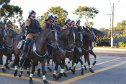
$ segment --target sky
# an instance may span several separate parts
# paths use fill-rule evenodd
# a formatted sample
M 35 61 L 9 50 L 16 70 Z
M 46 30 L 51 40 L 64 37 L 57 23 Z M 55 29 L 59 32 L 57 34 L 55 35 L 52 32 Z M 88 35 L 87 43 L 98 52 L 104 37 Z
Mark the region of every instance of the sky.
M 75 20 L 79 17 L 72 13 L 79 7 L 77 6 L 83 6 L 94 7 L 99 10 L 99 15 L 98 13 L 94 19 L 92 19 L 88 20 L 91 21 L 95 24 L 94 25 L 93 27 L 98 29 L 103 28 L 109 28 L 110 26 L 110 16 L 106 14 L 111 14 L 112 3 L 114 3 L 116 5 L 114 15 L 114 26 L 116 26 L 118 22 L 121 22 L 122 20 L 126 20 L 126 0 L 11 0 L 10 4 L 20 6 L 22 8 L 23 12 L 24 21 L 25 20 L 26 20 L 28 16 L 28 12 L 29 10 L 33 10 L 36 11 L 36 15 L 39 16 L 43 15 L 49 8 L 57 6 L 61 6 L 63 9 L 67 10 L 69 14 L 68 17 L 69 19 L 77 21 Z M 85 21 L 86 21 L 83 17 L 81 20 L 81 25 L 83 26 Z M 110 7 L 110 3 L 111 1 L 111 5 Z

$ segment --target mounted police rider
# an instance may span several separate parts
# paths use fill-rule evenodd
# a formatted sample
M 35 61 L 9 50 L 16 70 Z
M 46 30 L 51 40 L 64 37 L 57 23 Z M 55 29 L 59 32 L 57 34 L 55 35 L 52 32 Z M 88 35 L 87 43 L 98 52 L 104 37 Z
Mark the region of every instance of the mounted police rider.
M 58 32 L 62 31 L 61 30 L 61 28 L 59 24 L 58 23 L 58 15 L 56 15 L 58 14 L 54 15 L 54 19 L 53 22 L 55 27 Z
M 25 32 L 26 40 L 24 45 L 23 48 L 22 58 L 24 58 L 24 55 L 27 53 L 28 45 L 33 38 L 38 36 L 41 30 L 41 25 L 40 27 L 39 20 L 38 22 L 35 18 L 36 16 L 36 12 L 34 10 L 30 10 L 29 13 L 28 19 L 26 20 L 25 25 L 26 27 Z
M 80 25 L 80 21 L 81 23 L 80 19 L 77 19 L 76 22 L 76 28 L 81 28 L 82 30 L 82 27 Z
M 7 30 L 9 28 L 13 29 L 12 25 L 12 21 L 8 19 L 6 23 L 6 25 L 5 29 Z
M 19 31 L 21 31 L 18 33 L 25 33 L 25 22 L 22 22 L 21 25 L 21 27 Z
M 0 20 L 0 29 L 1 29 L 3 34 L 4 40 L 5 41 L 7 37 L 7 34 L 5 28 L 3 26 L 3 22 L 4 21 Z
M 47 17 L 44 24 L 42 26 L 42 30 L 47 29 L 45 28 L 50 28 L 52 24 L 54 15 L 53 13 L 49 13 L 47 16 Z
M 73 20 L 72 19 L 70 24 L 71 28 L 75 28 L 75 21 Z
M 70 23 L 71 20 L 68 18 L 65 19 L 65 24 L 63 28 L 64 29 L 71 27 L 70 26 L 71 21 Z

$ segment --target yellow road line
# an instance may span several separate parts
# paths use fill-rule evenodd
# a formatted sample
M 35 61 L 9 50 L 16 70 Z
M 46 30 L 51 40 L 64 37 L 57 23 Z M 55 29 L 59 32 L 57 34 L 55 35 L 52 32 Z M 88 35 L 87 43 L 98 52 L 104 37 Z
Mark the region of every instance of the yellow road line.
M 100 65 L 106 63 L 113 61 L 120 59 L 121 58 L 118 58 L 110 60 L 96 64 L 95 65 L 95 66 Z M 72 72 L 70 70 L 68 71 L 65 72 L 67 73 Z M 78 68 L 75 70 L 80 70 L 82 68 Z M 88 67 L 88 66 L 87 65 L 87 67 Z
M 95 74 L 103 71 L 111 69 L 115 67 L 117 67 L 121 65 L 126 64 L 126 61 L 119 63 L 105 68 L 100 69 L 95 71 L 95 73 L 90 73 L 92 72 L 88 73 L 84 74 L 85 75 L 75 77 L 62 82 L 59 84 L 67 84 L 78 80 L 84 78 Z
M 18 76 L 14 77 L 12 74 L 0 73 L 1 76 L 6 76 L 10 77 L 19 78 Z M 33 77 L 33 81 L 43 82 L 42 81 L 42 79 L 34 78 Z M 57 84 L 61 83 L 59 82 L 47 80 L 49 83 Z M 25 79 L 29 80 L 29 77 L 23 76 L 22 75 L 21 79 Z

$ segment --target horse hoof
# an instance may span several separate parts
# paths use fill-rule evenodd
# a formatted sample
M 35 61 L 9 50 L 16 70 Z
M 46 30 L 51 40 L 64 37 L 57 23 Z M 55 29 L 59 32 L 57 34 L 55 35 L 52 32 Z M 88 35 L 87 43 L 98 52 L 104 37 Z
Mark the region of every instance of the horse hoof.
M 85 69 L 86 70 L 87 70 L 86 66 Z
M 30 79 L 29 84 L 34 84 L 32 80 L 31 81 Z
M 30 74 L 30 72 L 28 70 L 27 73 L 28 77 Z
M 19 77 L 21 77 L 22 76 L 20 72 Z
M 44 84 L 50 84 L 45 80 L 43 80 Z
M 71 70 L 71 67 L 69 67 L 69 70 Z
M 96 60 L 93 64 L 93 67 L 96 63 Z
M 56 81 L 56 77 L 57 78 L 55 74 L 53 74 L 53 77 Z
M 64 77 L 68 77 L 69 76 L 65 73 L 64 72 Z
M 5 67 L 9 70 L 11 69 L 7 66 Z
M 84 72 L 81 72 L 81 75 L 84 75 Z
M 17 76 L 17 69 L 14 74 L 14 76 Z
M 60 73 L 56 79 L 57 80 L 58 80 L 62 77 L 63 73 Z
M 75 74 L 75 70 L 72 70 L 71 68 L 72 73 Z
M 40 70 L 39 68 L 37 74 L 39 78 L 40 76 Z
M 51 73 L 52 71 L 49 66 L 48 69 Z
M 3 67 L 2 70 L 5 74 L 6 72 L 6 71 Z
M 95 72 L 90 68 L 89 67 L 89 71 L 93 73 Z

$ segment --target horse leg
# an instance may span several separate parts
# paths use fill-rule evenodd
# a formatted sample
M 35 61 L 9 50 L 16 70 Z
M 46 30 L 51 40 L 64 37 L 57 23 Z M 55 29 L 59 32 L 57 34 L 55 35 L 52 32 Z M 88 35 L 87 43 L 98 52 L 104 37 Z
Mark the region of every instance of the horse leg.
M 95 58 L 93 63 L 93 67 L 96 63 L 96 56 L 92 50 L 91 49 L 90 54 L 92 54 Z
M 81 64 L 81 74 L 84 75 L 84 68 L 83 61 L 79 58 L 77 58 L 78 62 L 79 60 Z
M 55 63 L 55 69 L 53 73 L 53 79 L 54 77 L 56 81 L 57 76 L 56 78 L 56 73 L 58 68 L 58 64 Z
M 25 61 L 25 59 L 22 59 L 20 62 L 20 72 L 19 77 L 21 77 L 23 72 L 23 68 L 22 65 Z
M 63 65 L 65 65 L 65 66 L 68 71 L 68 68 L 65 62 L 65 57 L 62 61 Z M 64 77 L 67 77 L 67 75 L 64 71 L 63 75 L 64 73 Z
M 38 63 L 37 68 L 37 74 L 39 78 L 40 76 L 40 68 Z
M 17 76 L 17 72 L 18 72 L 17 68 L 19 63 L 19 55 L 16 55 L 15 53 L 15 58 L 14 63 L 15 69 L 14 76 Z
M 10 62 L 9 57 L 7 55 L 6 64 L 5 62 L 5 66 L 9 71 L 10 69 L 8 66 L 8 65 Z
M 56 62 L 59 66 L 60 64 L 61 69 L 59 74 L 58 75 L 56 80 L 57 80 L 62 77 L 62 76 L 64 72 L 64 66 L 61 61 L 57 59 Z
M 46 81 L 46 77 L 45 74 L 46 74 L 45 70 L 45 66 L 46 58 L 45 61 L 44 59 L 42 63 L 41 61 L 42 71 L 43 77 L 42 75 L 43 81 L 45 84 L 50 84 Z
M 86 66 L 86 62 L 88 53 L 85 53 L 84 56 L 84 61 L 85 59 L 84 66 L 85 70 L 87 70 Z
M 50 57 L 47 61 L 47 67 L 50 72 L 52 72 L 51 68 L 49 66 Z
M 3 60 L 3 55 L 1 55 L 0 58 L 0 62 L 2 69 L 2 70 L 5 74 L 6 70 L 4 69 Z
M 30 75 L 29 79 L 30 77 L 29 83 L 32 84 L 33 84 L 33 82 L 32 78 L 35 71 L 35 64 L 33 62 L 32 69 L 32 73 L 31 71 Z
M 89 57 L 89 53 L 87 56 L 87 60 L 89 68 L 89 71 L 93 73 L 95 72 L 91 69 L 91 67 Z

